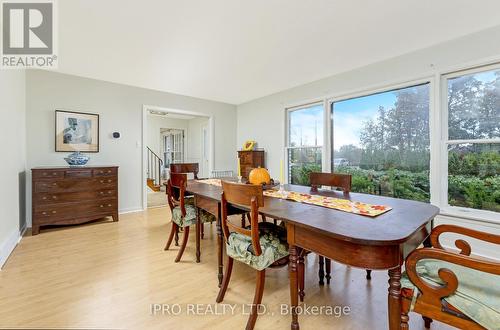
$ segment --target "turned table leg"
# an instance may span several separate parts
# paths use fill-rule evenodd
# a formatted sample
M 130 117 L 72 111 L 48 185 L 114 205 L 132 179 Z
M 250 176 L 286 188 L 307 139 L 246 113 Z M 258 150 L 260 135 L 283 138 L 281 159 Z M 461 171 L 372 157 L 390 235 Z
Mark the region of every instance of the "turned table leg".
M 200 211 L 201 210 L 197 209 L 196 214 L 196 262 L 199 263 L 201 258 L 200 240 L 201 236 L 201 224 L 202 226 L 200 219 Z
M 401 329 L 401 321 L 402 323 L 401 314 L 401 285 L 400 281 L 401 277 L 401 266 L 388 270 L 389 277 L 388 302 L 389 330 L 397 330 Z
M 297 273 L 298 253 L 298 249 L 295 245 L 290 245 L 289 248 L 289 255 L 290 253 L 289 262 L 290 286 L 291 310 L 292 317 L 291 328 L 293 330 L 298 330 L 299 328 L 298 317 L 296 309 L 298 305 L 298 278 Z
M 219 202 L 218 206 L 217 217 L 216 221 L 217 225 L 217 242 L 218 264 L 218 284 L 219 288 L 221 287 L 223 278 L 223 239 L 222 235 L 221 216 L 221 205 Z
M 305 268 L 304 262 L 304 258 L 303 253 L 300 253 L 298 257 L 298 263 L 297 268 L 298 276 L 297 274 L 298 284 L 298 292 L 300 301 L 303 302 L 305 294 L 304 289 L 304 266 Z

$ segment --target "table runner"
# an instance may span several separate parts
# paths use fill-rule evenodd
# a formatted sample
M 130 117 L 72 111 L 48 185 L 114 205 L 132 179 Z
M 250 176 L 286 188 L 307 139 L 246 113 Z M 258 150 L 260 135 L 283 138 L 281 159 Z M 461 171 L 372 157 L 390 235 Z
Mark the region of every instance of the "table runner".
M 325 196 L 294 192 L 295 191 L 287 191 L 283 194 L 278 190 L 272 189 L 263 191 L 264 196 L 290 200 L 297 202 L 330 208 L 342 211 L 366 216 L 375 217 L 392 209 L 391 207 L 383 205 L 377 205 L 359 202 L 343 199 Z M 197 180 L 200 182 L 217 186 L 221 186 L 221 179 L 207 179 L 205 180 Z

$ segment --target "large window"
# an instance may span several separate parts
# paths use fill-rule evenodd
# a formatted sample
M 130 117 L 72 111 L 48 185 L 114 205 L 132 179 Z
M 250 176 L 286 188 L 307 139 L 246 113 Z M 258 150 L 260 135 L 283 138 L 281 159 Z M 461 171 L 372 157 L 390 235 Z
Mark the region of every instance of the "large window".
M 446 103 L 447 121 L 448 127 L 444 133 L 445 139 L 445 147 L 447 151 L 448 165 L 447 199 L 450 206 L 454 206 L 500 212 L 500 68 L 469 72 L 450 75 L 445 78 L 447 88 Z
M 332 124 L 332 162 L 331 167 L 334 172 L 352 174 L 352 191 L 429 202 L 430 198 L 429 170 L 430 154 L 429 121 L 429 83 L 424 84 L 340 101 L 336 101 L 331 104 Z
M 294 184 L 309 185 L 308 175 L 312 171 L 327 171 L 352 174 L 352 191 L 435 203 L 445 214 L 470 218 L 497 221 L 500 213 L 500 64 L 441 75 L 441 84 L 432 83 L 433 79 L 397 88 L 354 97 L 338 98 L 323 102 L 287 110 L 287 133 L 288 181 Z M 431 107 L 432 95 L 440 95 L 441 99 Z M 323 136 L 330 137 L 323 141 Z
M 311 105 L 289 109 L 287 111 L 287 146 L 288 182 L 294 184 L 305 185 L 309 185 L 309 173 L 313 171 L 318 172 L 322 172 L 322 148 L 323 144 L 324 114 L 324 109 L 323 102 Z

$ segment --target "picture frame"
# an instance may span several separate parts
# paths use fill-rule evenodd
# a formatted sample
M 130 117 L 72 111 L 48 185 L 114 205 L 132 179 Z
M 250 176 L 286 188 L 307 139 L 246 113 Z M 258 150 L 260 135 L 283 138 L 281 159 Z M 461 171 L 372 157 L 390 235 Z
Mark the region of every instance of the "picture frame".
M 55 152 L 73 152 L 77 151 L 91 153 L 95 153 L 99 152 L 99 115 L 91 113 L 78 112 L 56 109 L 55 112 Z

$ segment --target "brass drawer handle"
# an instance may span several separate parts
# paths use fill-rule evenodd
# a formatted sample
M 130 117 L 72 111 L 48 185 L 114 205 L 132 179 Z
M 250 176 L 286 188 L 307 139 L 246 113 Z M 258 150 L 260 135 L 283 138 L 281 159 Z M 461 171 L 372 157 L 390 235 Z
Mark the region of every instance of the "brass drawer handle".
M 56 186 L 57 186 L 57 183 L 54 183 L 51 185 Z
M 100 207 L 103 208 L 105 206 L 101 204 Z
M 52 175 L 55 176 L 58 174 L 55 172 L 53 172 Z
M 47 197 L 45 196 L 41 198 L 44 200 L 47 200 Z
M 52 196 L 52 199 L 56 200 L 57 198 L 57 196 Z
M 56 214 L 58 212 L 54 210 L 53 212 L 52 210 L 52 214 Z
M 47 215 L 47 212 L 42 212 L 42 215 Z
M 113 204 L 108 204 L 108 207 L 111 207 L 112 205 Z

